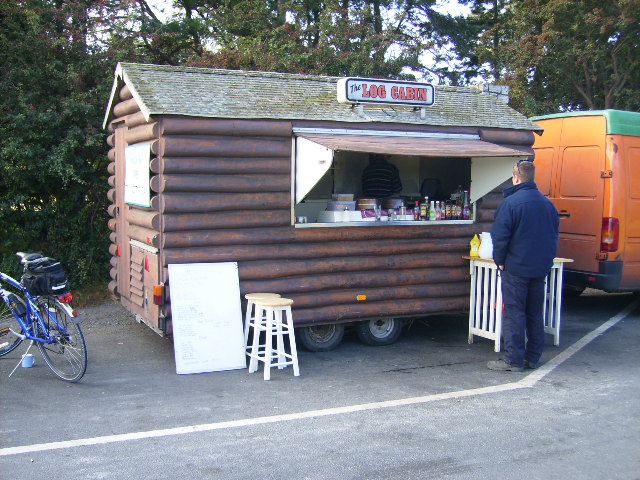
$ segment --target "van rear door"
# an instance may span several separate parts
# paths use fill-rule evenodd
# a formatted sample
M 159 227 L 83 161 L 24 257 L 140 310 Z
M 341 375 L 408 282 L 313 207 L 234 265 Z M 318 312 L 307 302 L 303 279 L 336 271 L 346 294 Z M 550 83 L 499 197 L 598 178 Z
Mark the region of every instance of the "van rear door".
M 599 272 L 598 255 L 600 248 L 604 199 L 605 143 L 606 122 L 603 116 L 564 118 L 560 137 L 559 156 L 555 172 L 555 180 L 551 198 L 561 214 L 559 251 L 557 256 L 574 259 L 571 269 L 593 272 Z

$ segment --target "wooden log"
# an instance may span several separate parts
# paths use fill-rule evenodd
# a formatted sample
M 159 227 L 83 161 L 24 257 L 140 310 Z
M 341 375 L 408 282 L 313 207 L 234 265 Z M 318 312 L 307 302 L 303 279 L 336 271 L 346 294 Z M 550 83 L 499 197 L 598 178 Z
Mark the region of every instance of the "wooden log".
M 129 128 L 132 128 L 149 122 L 153 122 L 155 120 L 151 119 L 147 120 L 142 112 L 137 112 L 123 117 L 125 121 L 125 125 Z
M 107 144 L 111 147 L 115 147 L 115 134 L 109 134 L 107 138 Z
M 287 298 L 294 299 L 294 309 L 305 308 L 316 308 L 331 305 L 336 305 L 360 303 L 370 303 L 393 300 L 413 300 L 425 298 L 437 299 L 463 296 L 468 298 L 470 286 L 468 281 L 453 283 L 443 283 L 423 285 L 411 285 L 398 287 L 394 286 L 339 290 L 335 291 L 325 291 L 318 293 L 301 294 L 295 295 L 288 294 Z M 358 301 L 358 296 L 366 296 L 365 300 Z
M 164 135 L 217 135 L 240 136 L 247 137 L 258 136 L 292 137 L 292 128 L 291 123 L 286 121 L 264 120 L 240 120 L 179 117 L 164 117 L 162 120 L 162 129 Z
M 159 192 L 219 192 L 226 193 L 249 192 L 286 192 L 290 198 L 291 180 L 289 176 L 264 174 L 258 175 L 241 175 L 237 174 L 229 175 L 166 175 L 160 176 L 153 176 L 150 183 L 152 191 Z
M 296 228 L 289 226 L 266 228 L 245 228 L 241 226 L 236 229 L 204 229 L 196 235 L 186 235 L 181 232 L 167 231 L 163 236 L 163 248 L 181 247 L 251 245 L 259 245 L 289 243 L 294 242 L 326 243 L 350 241 L 375 242 L 391 239 L 403 240 L 409 238 L 417 243 L 424 242 L 430 246 L 432 240 L 443 241 L 455 238 L 461 238 L 468 242 L 474 235 L 483 231 L 478 223 L 471 224 L 441 225 L 430 225 L 426 224 L 421 226 L 397 226 L 371 227 L 367 226 L 357 227 L 313 228 Z
M 115 162 L 113 161 L 107 165 L 107 172 L 111 175 L 115 175 Z
M 127 232 L 130 238 L 151 245 L 153 245 L 154 240 L 159 236 L 159 232 L 149 229 L 131 224 L 127 227 Z
M 291 162 L 290 158 L 263 158 L 259 157 L 247 158 L 212 157 L 158 157 L 151 159 L 150 168 L 154 173 L 177 174 L 271 174 L 290 175 L 291 167 Z
M 533 132 L 528 130 L 509 130 L 493 128 L 482 128 L 480 131 L 480 140 L 504 146 L 508 148 L 513 148 L 516 146 L 524 146 L 528 147 L 532 146 L 535 140 L 535 136 Z
M 232 211 L 228 211 L 212 213 L 198 213 L 164 214 L 164 229 L 161 231 L 183 231 L 193 235 L 197 234 L 191 230 L 210 229 L 214 226 L 221 229 L 230 228 L 237 228 L 275 226 L 282 226 L 290 223 L 290 216 L 289 212 L 278 210 L 262 210 L 257 213 L 253 211 L 248 211 L 244 214 Z M 159 230 L 161 226 L 158 217 L 158 221 L 154 220 L 153 229 Z
M 129 207 L 127 210 L 126 215 L 127 220 L 132 224 L 146 228 L 152 230 L 159 231 L 159 229 L 155 226 L 160 224 L 160 215 L 158 212 L 150 210 L 145 210 L 138 208 Z
M 109 235 L 109 239 L 111 243 L 116 243 L 117 241 L 117 234 L 114 232 L 110 232 Z
M 108 198 L 112 203 L 115 202 L 115 198 L 116 192 L 115 188 L 113 188 L 108 190 L 107 195 Z
M 468 298 L 456 297 L 435 299 L 431 298 L 417 299 L 411 301 L 403 300 L 369 303 L 362 303 L 347 305 L 337 305 L 306 309 L 296 309 L 293 305 L 293 319 L 294 325 L 299 326 L 327 323 L 339 323 L 362 319 L 385 317 L 420 316 L 436 313 L 453 312 L 461 312 L 468 309 Z
M 395 277 L 396 283 L 389 283 L 389 272 L 352 272 L 347 275 L 333 274 L 313 275 L 272 280 L 240 280 L 240 295 L 253 292 L 274 292 L 293 299 L 304 297 L 305 295 L 322 297 L 333 295 L 340 292 L 351 292 L 353 301 L 357 295 L 365 295 L 372 290 L 376 292 L 390 288 L 419 288 L 424 289 L 428 286 L 453 285 L 462 285 L 469 289 L 469 268 L 467 264 L 463 267 L 453 268 L 438 267 L 408 270 L 401 275 Z M 169 301 L 171 297 L 171 278 L 165 285 L 165 298 Z M 413 298 L 422 296 L 410 293 L 405 295 L 413 295 Z M 429 290 L 433 293 L 437 290 Z
M 190 157 L 195 156 L 208 157 L 212 156 L 233 157 L 291 157 L 291 142 L 289 138 L 272 138 L 268 137 L 256 138 L 224 137 L 177 136 L 163 137 L 163 142 L 152 142 L 152 152 L 158 156 L 179 157 Z
M 393 255 L 402 254 L 440 254 L 450 252 L 460 252 L 461 257 L 468 252 L 470 241 L 466 238 L 458 238 L 429 243 L 425 242 L 417 242 L 413 239 L 392 239 L 373 242 L 346 241 L 338 242 L 265 244 L 258 248 L 254 245 L 240 245 L 204 247 L 174 248 L 164 248 L 166 258 L 171 258 L 173 263 L 181 263 L 176 259 L 198 254 L 206 257 L 208 262 L 221 262 L 234 261 L 241 262 L 261 260 L 294 259 L 305 259 L 309 260 L 351 256 L 357 257 L 371 255 L 386 256 L 392 251 Z
M 125 136 L 125 139 L 128 145 L 132 145 L 138 143 L 147 142 L 154 139 L 158 139 L 159 125 L 157 121 L 153 123 L 149 123 L 136 126 L 128 129 Z
M 479 222 L 484 222 L 493 223 L 495 215 L 495 210 L 491 210 L 483 209 L 484 210 L 479 210 L 476 215 L 476 221 Z
M 118 295 L 117 286 L 117 281 L 116 281 L 113 280 L 108 283 L 108 291 L 112 293 L 110 294 L 117 295 Z
M 343 275 L 338 275 L 334 273 L 318 275 L 307 275 L 290 278 L 270 279 L 258 279 L 250 280 L 241 278 L 240 285 L 242 295 L 253 292 L 271 292 L 283 294 L 291 294 L 309 292 L 316 292 L 319 296 L 323 290 L 350 289 L 369 287 L 383 287 L 391 285 L 399 286 L 432 283 L 445 283 L 461 281 L 469 281 L 469 271 L 468 264 L 457 268 L 437 268 L 433 267 L 427 268 L 387 271 L 353 272 Z
M 107 181 L 110 186 L 115 188 L 116 182 L 116 180 L 115 175 L 112 175 L 108 177 Z
M 107 213 L 113 218 L 117 217 L 116 216 L 116 208 L 117 208 L 115 204 L 112 204 L 107 207 Z
M 110 277 L 114 280 L 118 279 L 117 278 L 118 269 L 116 268 L 111 268 L 109 274 L 110 272 Z
M 465 252 L 460 251 L 452 253 L 440 253 L 432 255 L 416 254 L 404 254 L 384 256 L 339 257 L 320 260 L 283 260 L 277 261 L 263 260 L 239 263 L 239 275 L 242 280 L 272 279 L 315 274 L 320 275 L 324 274 L 347 275 L 351 272 L 371 272 L 445 267 L 450 268 L 466 266 L 466 261 L 461 258 Z M 206 262 L 206 256 L 201 261 L 198 252 L 190 252 L 185 261 L 178 258 L 168 257 L 164 251 L 166 264 L 177 263 Z
M 129 87 L 126 84 L 120 89 L 119 94 L 119 99 L 122 100 L 127 100 L 134 97 Z
M 110 161 L 111 162 L 115 162 L 115 158 L 116 152 L 115 148 L 112 148 L 108 150 L 107 156 Z
M 108 228 L 114 232 L 116 231 L 117 223 L 115 219 L 110 219 L 107 223 Z
M 208 212 L 224 210 L 249 210 L 248 216 L 255 216 L 262 215 L 262 210 L 275 209 L 282 209 L 287 217 L 287 223 L 290 223 L 291 216 L 289 212 L 291 197 L 289 192 L 284 193 L 271 193 L 170 193 L 159 196 L 154 196 L 151 200 L 151 207 L 155 210 L 168 214 L 173 213 L 187 213 Z M 251 211 L 256 211 L 253 215 Z M 210 228 L 216 224 L 211 224 Z
M 117 270 L 118 264 L 118 258 L 120 257 L 111 256 L 109 262 L 109 264 L 112 268 L 116 268 Z
M 120 102 L 115 105 L 113 109 L 113 113 L 115 117 L 123 117 L 140 111 L 140 107 L 135 99 L 131 98 Z

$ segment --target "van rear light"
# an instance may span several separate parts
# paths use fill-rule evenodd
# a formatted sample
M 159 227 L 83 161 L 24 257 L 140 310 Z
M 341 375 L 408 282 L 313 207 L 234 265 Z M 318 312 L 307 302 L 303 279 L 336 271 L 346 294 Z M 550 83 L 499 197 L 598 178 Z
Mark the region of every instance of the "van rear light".
M 613 252 L 618 249 L 619 237 L 619 221 L 617 218 L 607 217 L 603 217 L 602 221 L 601 240 L 600 251 L 605 252 Z
M 162 306 L 163 305 L 164 293 L 164 285 L 160 284 L 162 285 L 155 285 L 153 288 L 153 301 L 154 305 Z

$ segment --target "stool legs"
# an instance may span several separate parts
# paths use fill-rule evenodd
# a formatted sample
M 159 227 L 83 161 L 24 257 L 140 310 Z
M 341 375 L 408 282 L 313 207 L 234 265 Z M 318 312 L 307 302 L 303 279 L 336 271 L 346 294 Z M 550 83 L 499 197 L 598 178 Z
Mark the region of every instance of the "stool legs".
M 294 372 L 294 376 L 300 376 L 297 355 L 297 351 L 295 337 L 295 331 L 293 323 L 292 316 L 291 308 L 287 306 L 286 313 L 286 323 L 289 337 L 290 341 L 290 345 L 292 360 L 292 364 Z
M 277 366 L 280 370 L 289 365 L 293 365 L 294 376 L 300 375 L 297 357 L 297 350 L 295 342 L 295 334 L 290 306 L 276 306 L 262 305 L 258 299 L 254 305 L 255 311 L 254 320 L 249 322 L 250 327 L 253 327 L 253 337 L 252 344 L 248 352 L 250 358 L 249 367 L 249 373 L 257 372 L 259 360 L 264 362 L 264 380 L 270 380 L 270 368 Z M 286 353 L 284 336 L 288 336 L 290 353 Z M 263 344 L 261 338 L 261 332 L 265 332 Z

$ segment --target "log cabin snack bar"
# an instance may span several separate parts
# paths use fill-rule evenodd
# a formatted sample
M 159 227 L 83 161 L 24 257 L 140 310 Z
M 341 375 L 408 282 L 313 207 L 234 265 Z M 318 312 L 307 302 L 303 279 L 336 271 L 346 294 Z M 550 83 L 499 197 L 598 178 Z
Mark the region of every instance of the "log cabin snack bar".
M 109 130 L 111 243 L 111 290 L 138 318 L 160 334 L 171 334 L 171 316 L 169 264 L 227 262 L 238 263 L 241 295 L 253 292 L 274 292 L 293 299 L 298 340 L 311 350 L 328 350 L 339 344 L 346 325 L 355 325 L 360 338 L 371 345 L 389 344 L 397 339 L 405 319 L 437 313 L 465 311 L 469 303 L 468 266 L 464 259 L 473 235 L 489 229 L 501 197 L 500 185 L 510 178 L 514 162 L 533 155 L 534 133 L 542 129 L 505 104 L 505 87 L 486 86 L 470 87 L 431 86 L 425 83 L 359 78 L 346 78 L 119 63 L 104 123 Z M 402 189 L 388 198 L 367 198 L 362 191 L 362 174 L 372 155 L 381 155 L 398 170 Z

